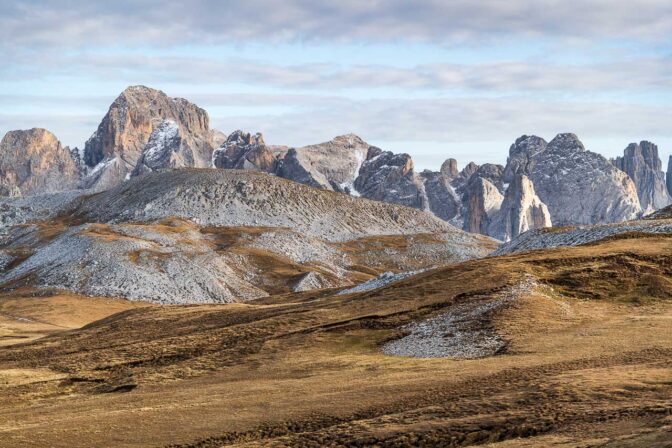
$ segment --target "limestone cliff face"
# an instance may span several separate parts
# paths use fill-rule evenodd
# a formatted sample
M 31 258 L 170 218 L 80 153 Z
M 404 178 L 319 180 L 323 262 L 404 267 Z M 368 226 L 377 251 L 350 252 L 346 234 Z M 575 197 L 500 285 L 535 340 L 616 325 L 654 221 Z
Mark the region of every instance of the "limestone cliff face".
M 539 198 L 548 206 L 554 225 L 609 223 L 636 218 L 642 211 L 635 185 L 628 175 L 614 166 L 603 156 L 586 150 L 575 134 L 559 134 L 546 146 L 540 145 L 532 145 L 516 154 L 515 161 L 524 157 L 527 163 L 512 167 L 513 153 L 504 172 L 513 172 L 527 175 L 532 182 Z
M 67 147 L 63 147 L 56 137 L 50 132 L 44 129 L 35 128 L 28 130 L 9 131 L 0 142 L 0 196 L 25 196 L 63 191 L 76 188 L 80 173 L 76 163 Z
M 614 165 L 628 174 L 635 184 L 642 208 L 645 212 L 649 212 L 663 208 L 672 203 L 672 199 L 667 190 L 667 186 L 665 182 L 665 174 L 662 170 L 662 163 L 658 154 L 658 147 L 652 143 L 647 141 L 643 141 L 638 144 L 634 143 L 629 144 L 624 151 L 624 156 L 613 160 Z
M 497 187 L 489 180 L 484 177 L 472 176 L 472 177 L 465 188 L 463 198 L 463 230 L 474 233 L 489 234 L 490 227 L 500 210 L 504 198 Z
M 142 86 L 132 86 L 123 91 L 112 104 L 96 131 L 85 144 L 83 162 L 95 175 L 84 180 L 83 187 L 100 190 L 111 187 L 123 181 L 135 168 L 156 128 L 169 126 L 176 127 L 180 140 L 179 146 L 171 149 L 169 157 L 157 158 L 156 162 L 164 162 L 152 168 L 149 163 L 140 171 L 144 172 L 148 169 L 188 166 L 201 167 L 210 167 L 213 148 L 213 135 L 209 128 L 209 118 L 204 110 L 184 99 L 170 98 L 161 91 Z M 155 151 L 155 146 L 146 149 Z
M 548 208 L 536 194 L 532 183 L 528 177 L 520 174 L 515 176 L 507 190 L 499 211 L 488 230 L 488 234 L 503 241 L 508 241 L 529 230 L 553 226 Z

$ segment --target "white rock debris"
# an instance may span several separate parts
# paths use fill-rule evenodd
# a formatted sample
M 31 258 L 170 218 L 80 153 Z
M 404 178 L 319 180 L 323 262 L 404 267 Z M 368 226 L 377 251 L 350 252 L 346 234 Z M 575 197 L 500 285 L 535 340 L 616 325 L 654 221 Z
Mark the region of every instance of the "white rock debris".
M 527 277 L 518 284 L 498 294 L 495 298 L 473 298 L 469 302 L 453 305 L 449 311 L 423 321 L 406 325 L 400 328 L 409 334 L 399 339 L 387 342 L 382 346 L 382 350 L 386 355 L 424 358 L 436 358 L 445 357 L 461 359 L 472 359 L 495 355 L 505 348 L 506 342 L 492 329 L 482 325 L 483 320 L 493 313 L 507 306 L 519 298 L 534 291 L 538 284 L 532 277 Z
M 417 271 L 413 271 L 398 273 L 386 272 L 375 278 L 362 283 L 354 287 L 343 290 L 337 294 L 340 295 L 362 292 L 380 288 L 390 284 L 420 273 L 424 270 L 419 270 Z

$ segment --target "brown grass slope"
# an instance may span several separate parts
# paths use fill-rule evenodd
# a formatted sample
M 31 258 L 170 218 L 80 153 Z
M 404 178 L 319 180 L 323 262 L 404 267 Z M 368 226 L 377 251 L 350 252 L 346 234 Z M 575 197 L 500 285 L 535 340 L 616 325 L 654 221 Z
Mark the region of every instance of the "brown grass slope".
M 84 326 L 0 349 L 0 378 L 15 378 L 18 371 L 34 375 L 34 381 L 0 380 L 0 446 L 306 446 L 489 446 L 493 447 L 544 446 L 664 447 L 672 438 L 672 237 L 644 235 L 627 239 L 613 239 L 590 245 L 481 259 L 433 270 L 370 292 L 337 296 L 326 291 L 276 296 L 246 304 L 148 307 L 123 311 Z M 457 304 L 491 301 L 498 293 L 532 275 L 542 286 L 474 324 L 493 329 L 508 342 L 502 355 L 470 360 L 401 358 L 382 355 L 379 344 L 402 335 L 399 326 L 448 311 Z

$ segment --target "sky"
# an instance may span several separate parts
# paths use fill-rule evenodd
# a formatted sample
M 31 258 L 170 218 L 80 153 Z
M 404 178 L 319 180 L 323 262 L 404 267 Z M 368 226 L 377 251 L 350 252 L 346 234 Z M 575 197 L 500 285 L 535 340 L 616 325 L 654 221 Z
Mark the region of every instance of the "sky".
M 665 168 L 672 146 L 672 1 L 668 0 L 385 0 L 312 0 L 178 1 L 0 0 L 0 136 L 9 130 L 42 127 L 52 130 L 64 145 L 81 147 L 97 126 L 115 97 L 127 86 L 141 84 L 163 90 L 170 96 L 186 98 L 209 111 L 211 126 L 227 133 L 237 129 L 263 133 L 266 143 L 298 146 L 330 140 L 333 136 L 353 132 L 382 149 L 412 154 L 417 169 L 437 169 L 445 158 L 455 157 L 463 167 L 468 161 L 505 163 L 510 144 L 522 134 L 535 134 L 549 140 L 561 132 L 575 132 L 588 149 L 610 157 L 621 154 L 628 143 L 647 139 L 659 145 Z

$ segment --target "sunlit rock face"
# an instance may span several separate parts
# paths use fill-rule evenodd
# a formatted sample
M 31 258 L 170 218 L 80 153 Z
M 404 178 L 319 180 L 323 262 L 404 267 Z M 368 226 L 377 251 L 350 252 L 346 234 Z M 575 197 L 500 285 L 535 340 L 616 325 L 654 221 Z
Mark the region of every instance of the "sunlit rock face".
M 488 230 L 489 235 L 504 241 L 508 241 L 529 230 L 553 226 L 548 208 L 536 194 L 532 182 L 524 175 L 516 175 L 507 190 L 499 212 Z
M 0 143 L 0 196 L 26 196 L 38 194 L 59 192 L 76 188 L 80 174 L 79 169 L 68 148 L 61 145 L 56 136 L 47 130 L 39 128 L 35 128 L 28 130 L 17 130 L 8 132 Z
M 89 172 L 83 181 L 82 187 L 103 190 L 118 184 L 131 175 L 146 150 L 156 157 L 153 163 L 146 163 L 136 174 L 160 168 L 199 167 L 210 167 L 215 136 L 209 128 L 209 118 L 206 111 L 184 99 L 178 98 L 171 98 L 161 91 L 142 86 L 131 86 L 122 92 L 112 104 L 96 131 L 86 143 L 83 154 L 83 161 Z M 156 133 L 157 129 L 179 137 L 179 142 L 175 139 Z

